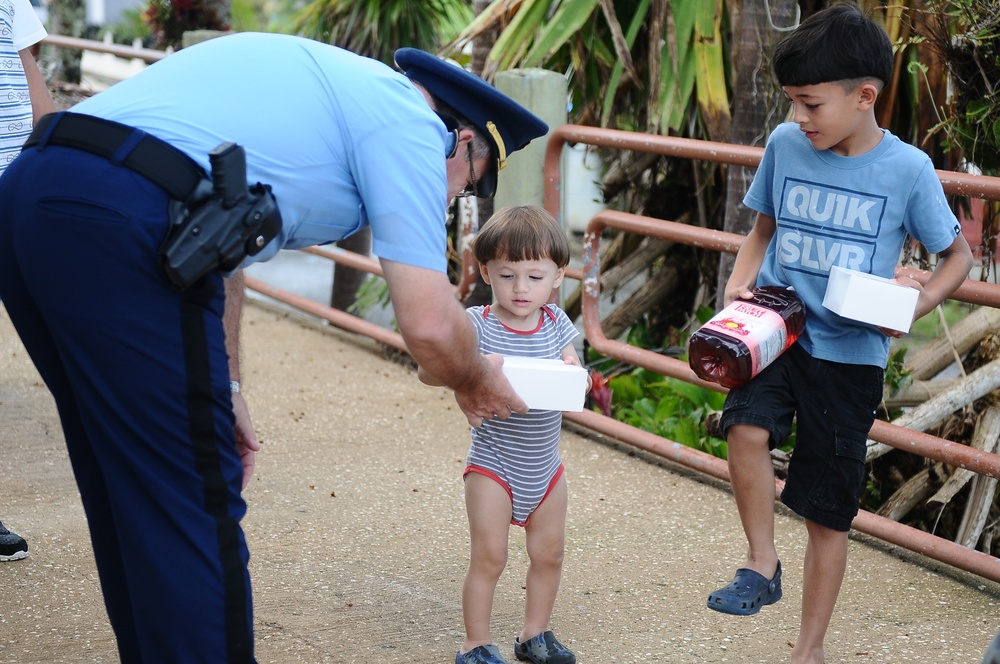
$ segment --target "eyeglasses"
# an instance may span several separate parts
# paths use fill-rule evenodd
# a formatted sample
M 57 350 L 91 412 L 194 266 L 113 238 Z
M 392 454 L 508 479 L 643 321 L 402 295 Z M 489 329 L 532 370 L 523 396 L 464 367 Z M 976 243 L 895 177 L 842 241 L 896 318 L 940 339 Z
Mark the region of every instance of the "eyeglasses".
M 474 169 L 471 151 L 471 147 L 467 147 L 467 157 L 469 165 L 470 175 L 470 181 L 463 190 L 455 196 L 460 198 L 470 197 L 476 194 L 477 189 L 476 182 L 476 175 Z

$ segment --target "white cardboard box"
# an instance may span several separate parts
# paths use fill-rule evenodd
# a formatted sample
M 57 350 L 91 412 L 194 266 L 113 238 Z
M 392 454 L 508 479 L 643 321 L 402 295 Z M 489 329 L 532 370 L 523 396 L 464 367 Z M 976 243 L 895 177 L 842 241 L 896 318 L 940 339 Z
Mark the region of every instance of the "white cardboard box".
M 517 393 L 531 409 L 567 411 L 583 411 L 587 385 L 587 370 L 581 367 L 566 364 L 560 360 L 504 356 L 503 372 Z
M 916 289 L 899 284 L 891 280 L 873 275 L 834 266 L 831 269 L 823 306 L 845 317 L 877 326 L 902 332 L 909 332 L 919 293 Z

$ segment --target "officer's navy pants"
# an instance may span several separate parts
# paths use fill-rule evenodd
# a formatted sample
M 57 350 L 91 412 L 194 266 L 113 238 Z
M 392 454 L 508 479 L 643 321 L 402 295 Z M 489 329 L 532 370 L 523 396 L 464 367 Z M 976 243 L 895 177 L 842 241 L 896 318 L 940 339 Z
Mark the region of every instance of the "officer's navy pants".
M 239 522 L 247 509 L 240 493 L 242 464 L 235 446 L 228 366 L 221 318 L 224 302 L 222 279 L 215 274 L 188 294 L 174 291 L 160 271 L 157 254 L 167 228 L 167 194 L 150 181 L 103 158 L 69 148 L 50 146 L 25 150 L 0 178 L 0 296 L 22 341 L 55 400 L 89 526 L 105 602 L 123 662 L 253 662 L 251 594 L 246 543 Z

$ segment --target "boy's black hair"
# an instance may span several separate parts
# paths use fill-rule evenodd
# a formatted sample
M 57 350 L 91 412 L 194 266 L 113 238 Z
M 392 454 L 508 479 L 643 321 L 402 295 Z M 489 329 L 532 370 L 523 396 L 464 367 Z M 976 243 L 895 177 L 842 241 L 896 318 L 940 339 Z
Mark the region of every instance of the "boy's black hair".
M 780 85 L 801 86 L 844 81 L 859 82 L 868 79 L 878 79 L 884 88 L 891 79 L 893 67 L 892 45 L 884 29 L 869 17 L 852 1 L 831 6 L 810 16 L 775 48 L 772 58 L 773 69 Z

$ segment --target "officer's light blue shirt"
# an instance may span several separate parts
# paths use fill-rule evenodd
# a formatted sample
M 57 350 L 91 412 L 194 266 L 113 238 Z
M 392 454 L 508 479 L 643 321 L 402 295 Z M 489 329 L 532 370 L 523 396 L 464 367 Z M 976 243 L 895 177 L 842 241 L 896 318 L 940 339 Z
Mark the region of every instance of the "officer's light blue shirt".
M 260 182 L 271 185 L 282 215 L 283 229 L 279 236 L 247 263 L 272 258 L 281 247 L 291 249 L 340 240 L 366 225 L 372 226 L 373 252 L 381 258 L 444 272 L 446 268 L 446 230 L 447 182 L 445 166 L 447 132 L 422 95 L 403 75 L 376 61 L 313 40 L 278 34 L 241 33 L 217 38 L 180 51 L 149 67 L 142 75 L 125 80 L 71 109 L 138 127 L 184 151 L 209 172 L 208 152 L 228 140 L 245 147 L 249 183 Z
M 743 204 L 776 220 L 776 231 L 767 249 L 756 284 L 792 286 L 807 307 L 807 324 L 800 342 L 813 357 L 844 363 L 887 365 L 889 339 L 872 325 L 854 322 L 822 307 L 830 269 L 834 265 L 892 279 L 907 233 L 922 243 L 933 254 L 950 247 L 960 230 L 928 155 L 885 131 L 880 144 L 865 154 L 846 158 L 829 150 L 816 151 L 795 123 L 781 124 L 770 136 L 763 158 Z

